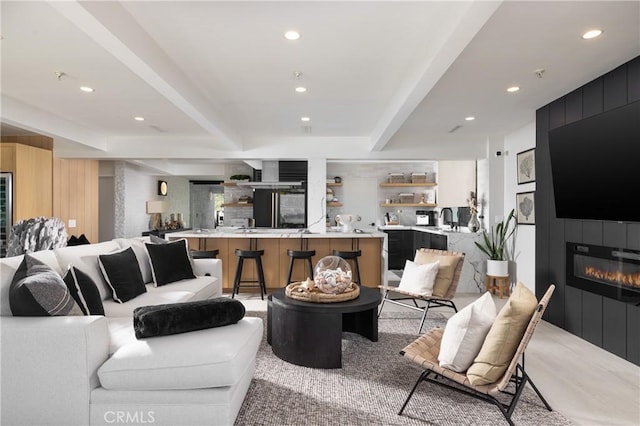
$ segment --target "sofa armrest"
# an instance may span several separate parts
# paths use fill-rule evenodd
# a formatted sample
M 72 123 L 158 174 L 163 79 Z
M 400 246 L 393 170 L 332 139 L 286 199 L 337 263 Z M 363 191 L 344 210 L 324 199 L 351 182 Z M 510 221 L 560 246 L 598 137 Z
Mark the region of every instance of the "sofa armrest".
M 213 277 L 220 278 L 218 279 L 222 280 L 222 259 L 204 259 L 194 259 L 194 274 L 197 276 L 204 276 L 208 274 Z
M 15 425 L 50 424 L 89 425 L 89 406 L 91 390 L 99 386 L 97 370 L 108 359 L 109 339 L 107 320 L 101 316 L 33 317 L 5 317 L 0 318 L 2 343 L 0 351 L 0 374 L 2 378 L 1 407 L 1 423 Z

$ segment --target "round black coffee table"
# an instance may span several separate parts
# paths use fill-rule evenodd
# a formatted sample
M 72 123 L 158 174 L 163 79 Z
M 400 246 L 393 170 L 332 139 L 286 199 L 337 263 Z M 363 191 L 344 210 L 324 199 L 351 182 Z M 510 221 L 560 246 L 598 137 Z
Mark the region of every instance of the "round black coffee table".
M 381 301 L 380 291 L 361 286 L 359 297 L 350 301 L 331 303 L 315 303 L 296 300 L 286 297 L 284 287 L 269 295 L 267 321 L 267 340 L 276 356 L 293 364 L 315 368 L 342 368 L 342 331 L 358 333 L 374 342 L 378 341 L 378 329 L 377 308 Z

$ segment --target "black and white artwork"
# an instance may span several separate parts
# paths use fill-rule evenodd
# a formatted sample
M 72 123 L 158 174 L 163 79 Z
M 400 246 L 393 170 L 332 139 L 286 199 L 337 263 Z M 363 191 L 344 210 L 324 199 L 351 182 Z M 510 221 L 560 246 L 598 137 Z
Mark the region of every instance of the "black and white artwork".
M 535 201 L 534 192 L 525 192 L 521 193 L 517 193 L 516 196 L 517 220 L 517 224 L 535 224 Z
M 518 184 L 522 184 L 536 181 L 535 180 L 535 148 L 527 150 L 517 154 L 517 178 Z

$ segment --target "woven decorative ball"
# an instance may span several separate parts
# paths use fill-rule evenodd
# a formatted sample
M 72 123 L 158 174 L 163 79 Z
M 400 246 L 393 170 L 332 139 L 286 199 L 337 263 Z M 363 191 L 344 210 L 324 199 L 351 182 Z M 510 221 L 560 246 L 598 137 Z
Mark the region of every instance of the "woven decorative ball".
M 320 259 L 317 263 L 314 270 L 314 280 L 316 287 L 324 293 L 335 294 L 343 293 L 347 289 L 351 283 L 352 277 L 352 273 L 350 265 L 343 259 L 337 256 L 327 256 Z

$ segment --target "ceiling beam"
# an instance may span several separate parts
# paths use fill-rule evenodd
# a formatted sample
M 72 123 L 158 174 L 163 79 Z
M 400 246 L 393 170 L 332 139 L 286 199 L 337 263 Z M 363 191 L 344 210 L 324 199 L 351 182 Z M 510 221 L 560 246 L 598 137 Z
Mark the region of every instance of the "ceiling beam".
M 386 109 L 371 135 L 371 152 L 382 151 L 401 126 L 437 83 L 451 65 L 490 18 L 503 1 L 476 1 L 468 4 L 455 25 L 447 26 L 448 31 L 441 32 L 438 40 L 433 40 L 431 45 L 436 46 L 433 54 L 429 55 L 411 72 Z
M 221 144 L 223 149 L 241 149 L 240 138 L 234 131 L 226 126 L 184 74 L 118 2 L 98 2 L 50 1 L 49 4 L 103 48 L 117 59 L 209 133 Z

